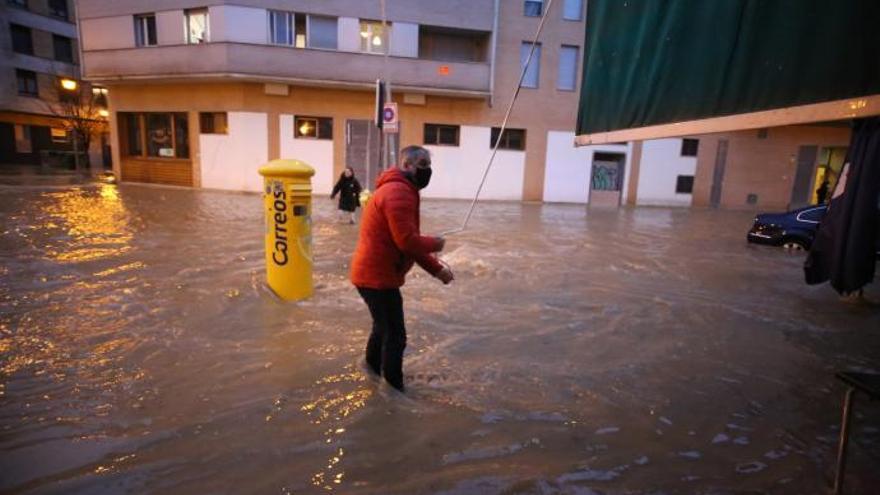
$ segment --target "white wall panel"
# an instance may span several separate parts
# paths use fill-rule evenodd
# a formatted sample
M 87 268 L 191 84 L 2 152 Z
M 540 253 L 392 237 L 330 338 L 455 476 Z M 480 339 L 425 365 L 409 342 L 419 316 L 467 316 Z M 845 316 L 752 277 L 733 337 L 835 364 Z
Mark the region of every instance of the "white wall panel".
M 574 146 L 575 133 L 562 131 L 548 131 L 543 199 L 547 202 L 588 203 L 592 163 L 594 153 L 625 153 L 627 157 L 625 164 L 625 174 L 622 193 L 622 201 L 625 201 L 625 193 L 628 181 L 631 151 L 627 145 L 602 145 L 579 147 Z
M 669 205 L 690 206 L 692 202 L 692 194 L 679 194 L 675 192 L 677 179 L 679 175 L 695 176 L 697 157 L 680 156 L 682 139 L 657 139 L 643 142 L 643 147 L 639 170 L 639 178 L 637 192 L 637 205 Z
M 173 10 L 169 11 L 156 12 L 156 18 L 157 40 L 159 45 L 177 45 L 185 43 L 185 19 L 183 10 Z M 209 27 L 211 21 L 209 17 Z
M 303 161 L 315 169 L 315 174 L 312 179 L 313 194 L 320 195 L 330 195 L 336 179 L 333 172 L 333 140 L 303 138 L 297 139 L 293 136 L 293 115 L 280 115 L 280 145 L 281 159 L 295 159 Z
M 262 191 L 262 179 L 257 170 L 268 161 L 268 128 L 267 115 L 263 113 L 241 112 L 228 112 L 228 134 L 201 134 L 199 139 L 202 186 L 208 188 L 242 191 Z
M 268 40 L 268 19 L 266 9 L 255 8 L 228 5 L 224 6 L 213 6 L 209 8 L 210 40 L 216 42 L 237 42 L 259 44 L 265 44 Z
M 472 199 L 478 187 L 491 152 L 490 143 L 490 127 L 461 126 L 459 146 L 425 146 L 432 153 L 433 173 L 431 183 L 423 192 L 424 197 Z M 480 197 L 489 200 L 522 200 L 522 195 L 525 164 L 525 152 L 517 151 L 499 150 Z

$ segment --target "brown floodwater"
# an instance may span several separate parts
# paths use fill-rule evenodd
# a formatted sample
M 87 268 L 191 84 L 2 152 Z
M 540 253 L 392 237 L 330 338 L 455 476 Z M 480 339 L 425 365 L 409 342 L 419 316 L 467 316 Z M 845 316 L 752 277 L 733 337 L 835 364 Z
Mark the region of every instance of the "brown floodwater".
M 282 303 L 264 286 L 262 199 L 256 195 L 95 183 L 61 186 L 0 186 L 0 492 L 14 494 L 342 493 L 349 494 L 663 494 L 820 493 L 832 476 L 843 388 L 832 376 L 839 369 L 880 371 L 880 311 L 876 304 L 841 301 L 828 286 L 808 287 L 802 282 L 802 255 L 745 243 L 753 213 L 659 208 L 588 209 L 582 206 L 487 203 L 479 205 L 469 230 L 448 240 L 445 257 L 458 279 L 448 288 L 414 269 L 404 292 L 409 341 L 405 363 L 408 391 L 404 396 L 363 373 L 361 362 L 370 322 L 365 306 L 346 278 L 358 228 L 338 221 L 331 201 L 317 198 L 313 220 L 316 296 L 302 303 Z M 848 476 L 850 493 L 871 493 L 880 483 L 880 407 L 862 399 L 856 403 Z M 458 226 L 467 202 L 424 201 L 423 230 L 437 232 Z M 874 284 L 865 292 L 868 301 L 880 301 L 880 290 Z

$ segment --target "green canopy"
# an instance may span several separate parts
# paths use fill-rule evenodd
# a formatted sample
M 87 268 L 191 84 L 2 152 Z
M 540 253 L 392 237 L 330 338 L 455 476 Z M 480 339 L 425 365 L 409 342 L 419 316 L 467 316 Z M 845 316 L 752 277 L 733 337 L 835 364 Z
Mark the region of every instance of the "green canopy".
M 589 0 L 588 7 L 583 73 L 577 124 L 580 145 L 603 140 L 594 138 L 600 133 L 830 102 L 854 98 L 866 98 L 837 107 L 811 107 L 812 113 L 794 118 L 787 114 L 770 121 L 773 125 L 861 116 L 880 113 L 880 0 Z M 744 127 L 762 127 L 760 119 L 732 125 Z M 693 133 L 693 127 L 684 127 L 678 135 Z M 664 135 L 675 135 L 673 130 L 665 129 Z M 705 132 L 722 130 L 708 126 Z M 627 136 L 617 133 L 615 141 Z

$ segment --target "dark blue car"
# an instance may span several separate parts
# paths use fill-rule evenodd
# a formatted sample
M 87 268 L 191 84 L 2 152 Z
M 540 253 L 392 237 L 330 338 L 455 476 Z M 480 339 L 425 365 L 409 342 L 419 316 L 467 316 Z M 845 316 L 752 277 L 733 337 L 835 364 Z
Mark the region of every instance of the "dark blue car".
M 794 250 L 804 250 L 809 249 L 813 241 L 818 225 L 826 213 L 827 205 L 814 205 L 783 213 L 767 213 L 757 215 L 753 225 L 747 236 L 748 242 L 779 246 Z

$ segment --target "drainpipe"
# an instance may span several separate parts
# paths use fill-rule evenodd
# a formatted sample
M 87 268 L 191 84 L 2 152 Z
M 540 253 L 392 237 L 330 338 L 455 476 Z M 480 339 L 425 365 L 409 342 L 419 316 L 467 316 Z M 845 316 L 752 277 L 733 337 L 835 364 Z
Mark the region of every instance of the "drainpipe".
M 490 86 L 489 107 L 494 107 L 495 71 L 499 22 L 500 0 L 494 0 L 494 5 L 493 28 L 491 44 L 490 63 Z

